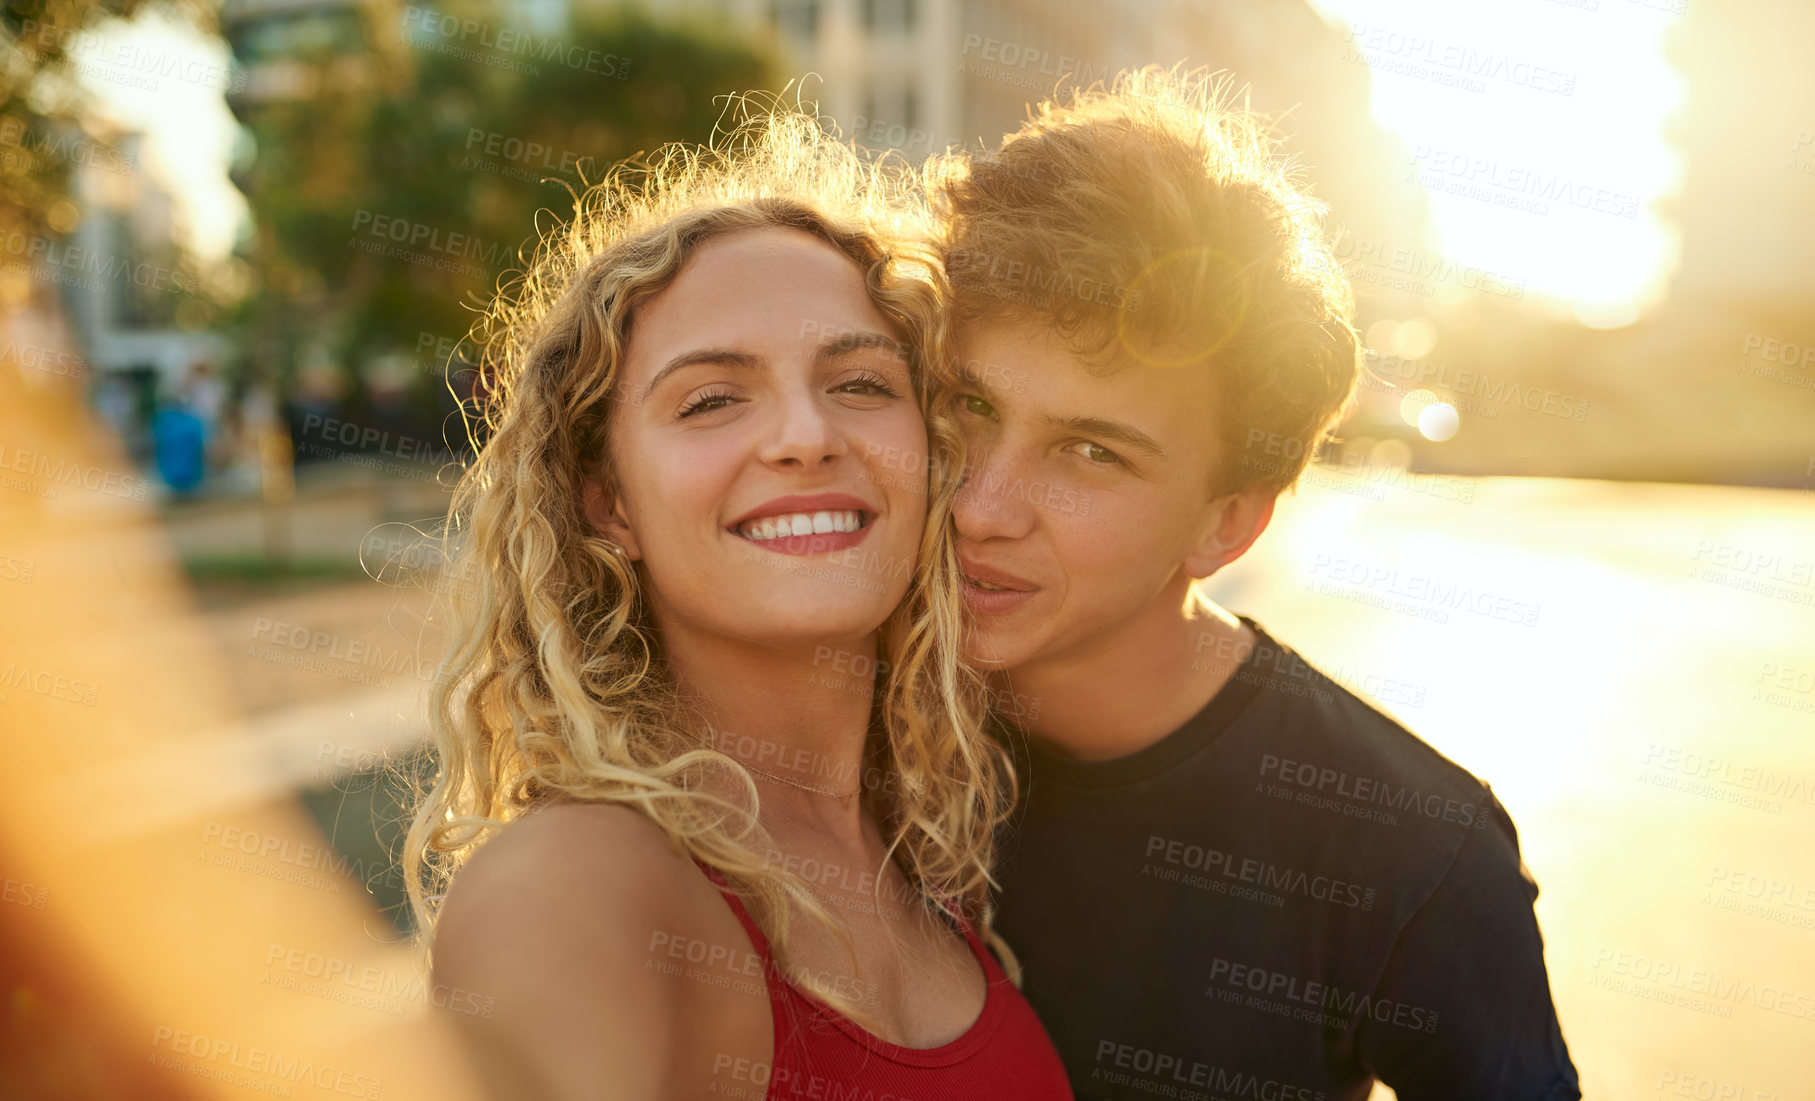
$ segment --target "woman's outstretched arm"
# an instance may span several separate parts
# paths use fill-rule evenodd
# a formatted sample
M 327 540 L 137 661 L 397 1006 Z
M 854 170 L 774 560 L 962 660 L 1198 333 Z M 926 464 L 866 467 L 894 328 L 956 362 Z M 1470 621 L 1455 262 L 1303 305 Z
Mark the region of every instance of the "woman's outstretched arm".
M 600 805 L 548 807 L 510 825 L 484 845 L 456 876 L 435 929 L 433 984 L 488 1095 L 501 1101 L 665 1101 L 727 1090 L 726 1067 L 768 1064 L 771 1046 L 767 998 L 715 984 L 688 956 L 743 960 L 752 952 L 747 937 L 715 889 L 651 822 L 629 809 Z M 490 1004 L 490 1018 L 467 1009 Z

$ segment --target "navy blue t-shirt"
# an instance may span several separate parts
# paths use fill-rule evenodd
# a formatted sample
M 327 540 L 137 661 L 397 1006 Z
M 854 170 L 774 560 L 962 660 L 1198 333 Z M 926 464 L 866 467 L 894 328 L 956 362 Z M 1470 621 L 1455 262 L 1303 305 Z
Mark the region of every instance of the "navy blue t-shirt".
M 1244 620 L 1259 638 L 1232 678 L 1197 716 L 1152 746 L 1108 762 L 1084 763 L 1053 755 L 1005 726 L 998 732 L 1015 750 L 1025 798 L 1004 847 L 997 927 L 1025 968 L 1024 989 L 1059 1049 L 1079 1100 L 1175 1098 L 1334 1101 L 1366 1098 L 1376 1077 L 1407 1101 L 1579 1099 L 1578 1081 L 1556 1019 L 1532 906 L 1538 888 L 1522 867 L 1513 823 L 1486 785 Z

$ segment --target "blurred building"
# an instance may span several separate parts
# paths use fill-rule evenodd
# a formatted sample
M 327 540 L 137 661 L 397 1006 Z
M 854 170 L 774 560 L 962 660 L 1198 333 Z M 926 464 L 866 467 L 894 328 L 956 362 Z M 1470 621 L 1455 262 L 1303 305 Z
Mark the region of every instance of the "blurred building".
M 1400 385 L 1377 388 L 1356 427 L 1411 438 L 1419 466 L 1459 470 L 1784 481 L 1808 464 L 1782 462 L 1783 441 L 1804 428 L 1815 381 L 1815 315 L 1806 309 L 1815 284 L 1815 122 L 1815 69 L 1797 64 L 1796 43 L 1815 33 L 1815 9 L 1785 0 L 1747 0 L 1737 5 L 1689 4 L 1674 53 L 1689 90 L 1676 137 L 1686 153 L 1687 175 L 1670 214 L 1681 234 L 1680 260 L 1667 300 L 1635 326 L 1592 332 L 1566 317 L 1544 317 L 1521 296 L 1414 294 L 1388 279 L 1356 280 L 1360 327 L 1404 325 L 1437 335 L 1440 366 L 1567 395 L 1595 411 L 1585 424 L 1544 416 L 1471 416 L 1461 435 L 1436 447 L 1399 422 Z M 1275 119 L 1289 152 L 1331 211 L 1329 225 L 1362 247 L 1338 255 L 1440 256 L 1428 232 L 1431 215 L 1408 148 L 1373 122 L 1370 108 L 1372 69 L 1344 58 L 1347 36 L 1303 0 L 424 0 L 409 10 L 485 11 L 496 24 L 556 34 L 576 9 L 641 7 L 655 17 L 694 21 L 773 43 L 820 112 L 865 146 L 896 151 L 914 161 L 949 148 L 993 145 L 1062 81 L 1088 85 L 1134 65 L 1179 65 L 1229 71 L 1252 108 Z M 298 57 L 342 57 L 345 80 L 382 79 L 386 34 L 402 35 L 406 6 L 398 0 L 224 0 L 221 24 L 247 79 L 230 101 L 243 118 L 258 105 L 305 94 Z M 1693 440 L 1659 451 L 1657 430 L 1691 407 L 1705 420 Z
M 130 453 L 143 460 L 149 453 L 148 423 L 159 402 L 184 393 L 194 377 L 217 375 L 230 347 L 223 335 L 180 325 L 200 288 L 194 271 L 181 264 L 174 245 L 173 200 L 162 184 L 143 167 L 141 135 L 125 134 L 110 143 L 119 156 L 85 158 L 72 166 L 72 194 L 83 213 L 81 222 L 59 247 L 80 261 L 65 261 L 64 309 L 93 373 L 90 388 L 97 406 L 120 433 Z
M 804 93 L 851 138 L 872 149 L 893 150 L 913 161 L 953 148 L 993 147 L 1057 87 L 1107 82 L 1123 69 L 1153 64 L 1228 71 L 1250 108 L 1275 119 L 1284 144 L 1320 198 L 1330 204 L 1329 227 L 1352 240 L 1420 248 L 1430 216 L 1422 195 L 1402 187 L 1410 151 L 1376 125 L 1369 110 L 1369 69 L 1341 60 L 1346 37 L 1302 0 L 666 0 L 540 0 L 538 11 L 554 5 L 616 7 L 625 2 L 681 18 L 736 22 L 752 35 L 772 35 L 790 74 L 806 76 Z M 1416 314 L 1423 301 L 1400 291 L 1370 288 L 1361 301 L 1361 321 Z
M 954 147 L 994 146 L 1063 80 L 1069 86 L 1110 80 L 1121 69 L 1154 64 L 1229 70 L 1254 109 L 1274 117 L 1318 193 L 1332 205 L 1332 225 L 1377 240 L 1418 241 L 1426 214 L 1386 184 L 1403 171 L 1405 156 L 1369 118 L 1367 67 L 1341 63 L 1342 35 L 1301 0 L 877 0 L 635 0 L 655 10 L 716 18 L 731 17 L 754 33 L 774 34 L 791 73 L 815 75 L 805 90 L 847 135 L 872 148 L 893 149 L 914 160 Z M 576 6 L 617 0 L 567 0 Z

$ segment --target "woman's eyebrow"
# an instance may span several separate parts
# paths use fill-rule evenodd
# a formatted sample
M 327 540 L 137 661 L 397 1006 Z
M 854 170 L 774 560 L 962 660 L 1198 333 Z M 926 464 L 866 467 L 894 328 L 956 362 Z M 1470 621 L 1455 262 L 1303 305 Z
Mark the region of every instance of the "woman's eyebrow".
M 644 395 L 645 399 L 663 379 L 675 371 L 685 367 L 703 364 L 714 364 L 744 368 L 760 368 L 767 365 L 762 357 L 729 349 L 717 348 L 707 348 L 682 353 L 674 357 L 658 370 L 646 389 Z
M 645 390 L 645 398 L 670 374 L 685 367 L 706 364 L 747 368 L 763 368 L 768 362 L 761 356 L 726 348 L 705 348 L 682 353 L 672 358 L 657 371 Z M 837 357 L 871 348 L 878 348 L 906 362 L 907 348 L 892 337 L 874 331 L 858 330 L 836 334 L 824 341 L 814 350 L 815 363 L 823 363 Z
M 867 330 L 852 330 L 835 333 L 820 344 L 814 354 L 815 363 L 821 364 L 840 356 L 877 347 L 905 363 L 908 359 L 908 348 L 893 338 L 881 333 Z

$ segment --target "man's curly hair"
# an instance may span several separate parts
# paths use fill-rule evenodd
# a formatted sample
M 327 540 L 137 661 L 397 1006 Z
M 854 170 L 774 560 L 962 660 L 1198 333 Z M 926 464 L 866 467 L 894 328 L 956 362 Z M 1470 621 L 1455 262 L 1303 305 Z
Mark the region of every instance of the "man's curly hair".
M 1203 365 L 1217 374 L 1221 399 L 1213 421 L 1221 442 L 1221 468 L 1212 474 L 1219 492 L 1290 488 L 1347 404 L 1357 379 L 1359 351 L 1350 288 L 1323 229 L 1324 205 L 1311 195 L 1258 116 L 1235 104 L 1227 77 L 1149 67 L 1044 102 L 995 152 L 949 155 L 930 164 L 927 178 L 944 222 L 943 251 L 959 326 L 989 320 L 1039 320 L 1064 332 L 1079 353 L 1108 367 L 1131 361 L 1173 367 Z

